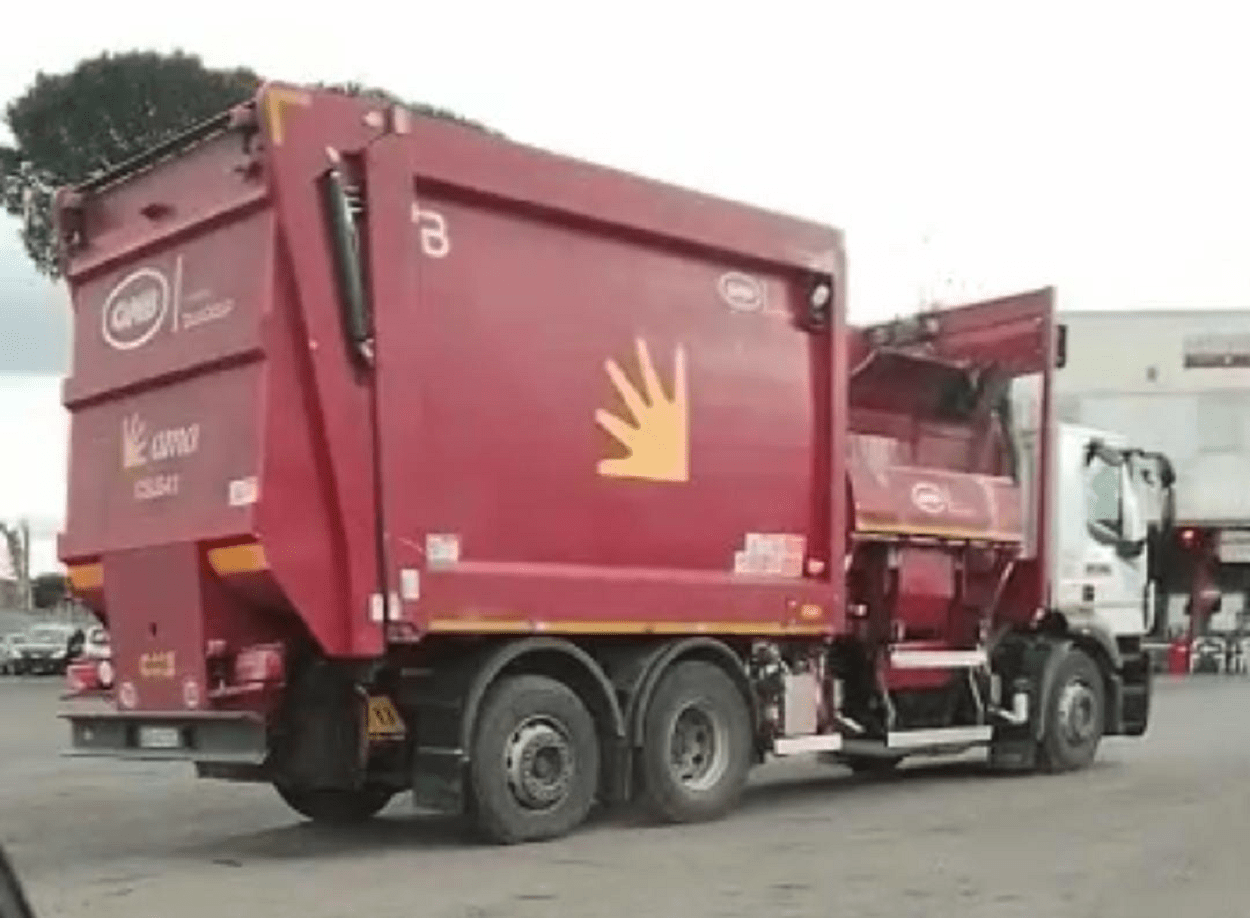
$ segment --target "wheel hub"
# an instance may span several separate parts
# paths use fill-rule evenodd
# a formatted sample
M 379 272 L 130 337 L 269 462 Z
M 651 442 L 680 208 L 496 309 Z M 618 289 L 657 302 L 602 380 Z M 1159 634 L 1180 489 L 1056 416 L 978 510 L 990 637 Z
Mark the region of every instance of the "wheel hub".
M 727 752 L 724 726 L 713 713 L 698 705 L 691 705 L 680 712 L 674 723 L 671 740 L 670 757 L 670 768 L 673 774 L 682 784 L 697 790 L 713 786 L 720 778 L 727 766 Z
M 520 804 L 531 809 L 547 809 L 559 803 L 568 792 L 574 772 L 575 762 L 572 748 L 565 734 L 554 724 L 544 719 L 532 719 L 522 724 L 513 734 L 505 750 L 505 762 L 511 792 Z
M 1059 699 L 1059 721 L 1066 739 L 1071 743 L 1078 744 L 1088 742 L 1094 735 L 1097 721 L 1096 696 L 1092 689 L 1082 681 L 1074 680 L 1065 685 Z

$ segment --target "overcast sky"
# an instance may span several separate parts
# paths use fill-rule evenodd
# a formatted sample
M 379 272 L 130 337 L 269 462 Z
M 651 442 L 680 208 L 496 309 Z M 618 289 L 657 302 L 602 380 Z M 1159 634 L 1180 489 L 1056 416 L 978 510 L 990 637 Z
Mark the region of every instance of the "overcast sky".
M 737 15 L 730 4 L 643 0 L 611 6 L 583 2 L 363 4 L 316 16 L 307 3 L 219 1 L 182 7 L 125 1 L 109 4 L 74 2 L 24 8 L 26 42 L 6 44 L 0 63 L 0 100 L 19 95 L 39 70 L 60 71 L 101 50 L 183 47 L 215 66 L 247 65 L 275 79 L 356 79 L 472 115 L 523 141 L 829 222 L 848 231 L 852 315 L 865 319 L 910 310 L 923 298 L 950 301 L 1045 284 L 1056 284 L 1063 308 L 1250 307 L 1250 143 L 1245 114 L 1250 58 L 1243 50 L 1246 22 L 1234 3 L 849 2 L 744 4 Z M 61 514 L 64 435 L 54 378 L 66 364 L 64 297 L 27 270 L 13 224 L 0 222 L 0 375 L 0 435 L 40 431 L 28 448 L 0 453 L 0 518 L 26 513 L 53 520 Z M 36 428 L 16 422 L 29 409 L 48 415 Z M 44 544 L 40 563 L 52 564 L 50 543 Z

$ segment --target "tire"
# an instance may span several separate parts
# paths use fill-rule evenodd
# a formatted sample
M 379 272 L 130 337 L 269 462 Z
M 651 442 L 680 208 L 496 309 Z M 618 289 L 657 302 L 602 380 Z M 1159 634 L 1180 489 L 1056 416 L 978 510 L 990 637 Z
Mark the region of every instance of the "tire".
M 677 663 L 661 678 L 644 717 L 640 770 L 643 801 L 652 814 L 664 821 L 679 823 L 709 821 L 723 817 L 736 805 L 745 785 L 752 761 L 753 734 L 751 716 L 743 695 L 729 676 L 719 667 L 699 660 Z M 681 750 L 674 750 L 675 743 L 681 743 Z
M 1085 653 L 1075 648 L 1069 650 L 1059 665 L 1051 692 L 1046 702 L 1044 732 L 1039 748 L 1039 763 L 1043 771 L 1054 773 L 1081 769 L 1092 763 L 1105 729 L 1106 718 L 1104 681 L 1099 666 Z
M 600 748 L 594 720 L 576 693 L 559 681 L 538 674 L 504 678 L 487 693 L 475 728 L 470 761 L 470 809 L 480 833 L 489 841 L 505 844 L 553 839 L 568 834 L 585 820 L 594 801 L 600 776 Z
M 353 790 L 331 788 L 299 789 L 275 785 L 275 789 L 286 803 L 299 814 L 316 823 L 334 826 L 342 826 L 362 823 L 373 817 L 388 804 L 394 793 L 389 788 L 369 787 Z

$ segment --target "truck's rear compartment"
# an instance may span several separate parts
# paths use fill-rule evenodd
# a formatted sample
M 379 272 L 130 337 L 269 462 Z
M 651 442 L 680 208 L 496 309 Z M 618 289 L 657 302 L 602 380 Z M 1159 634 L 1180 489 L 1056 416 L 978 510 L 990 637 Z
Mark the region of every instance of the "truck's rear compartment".
M 273 353 L 286 356 L 294 347 L 291 321 L 273 315 L 283 290 L 276 266 L 278 241 L 265 187 L 243 168 L 242 139 L 228 129 L 178 158 L 161 162 L 77 202 L 81 250 L 69 264 L 75 316 L 74 372 L 66 382 L 64 400 L 72 418 L 67 526 L 59 547 L 76 590 L 108 622 L 118 712 L 76 735 L 80 753 L 121 741 L 124 748 L 161 757 L 197 750 L 204 755 L 254 758 L 264 750 L 263 715 L 283 677 L 286 648 L 309 642 L 308 631 L 276 578 L 272 556 L 297 569 L 325 562 L 303 541 L 305 560 L 269 550 L 261 537 L 265 475 L 277 474 L 276 498 L 286 486 L 313 492 L 306 504 L 316 508 L 317 483 L 304 464 L 266 446 L 266 427 L 275 409 L 285 415 L 284 433 L 290 441 L 307 440 L 307 412 L 287 394 L 295 383 L 270 380 Z

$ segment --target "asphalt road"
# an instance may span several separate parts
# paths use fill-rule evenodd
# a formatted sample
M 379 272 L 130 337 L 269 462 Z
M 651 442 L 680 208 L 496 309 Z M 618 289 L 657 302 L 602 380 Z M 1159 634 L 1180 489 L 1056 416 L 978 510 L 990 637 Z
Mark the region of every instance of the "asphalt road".
M 1245 915 L 1250 904 L 1250 853 L 1245 850 L 1250 794 L 1250 679 L 1213 676 L 1160 685 L 1153 728 L 1143 741 L 1108 740 L 1095 767 L 1080 774 L 1052 777 L 992 777 L 968 760 L 908 768 L 894 779 L 862 781 L 835 767 L 787 761 L 762 768 L 740 810 L 722 823 L 690 827 L 653 827 L 628 816 L 599 820 L 570 838 L 540 845 L 498 849 L 471 844 L 452 820 L 412 814 L 402 798 L 377 822 L 356 831 L 334 834 L 299 822 L 268 788 L 197 782 L 185 767 L 59 759 L 64 727 L 54 719 L 56 680 L 0 680 L 0 837 L 22 873 L 40 916 L 282 917 L 457 918 L 609 916 L 613 918 L 812 916 L 1100 918 Z

